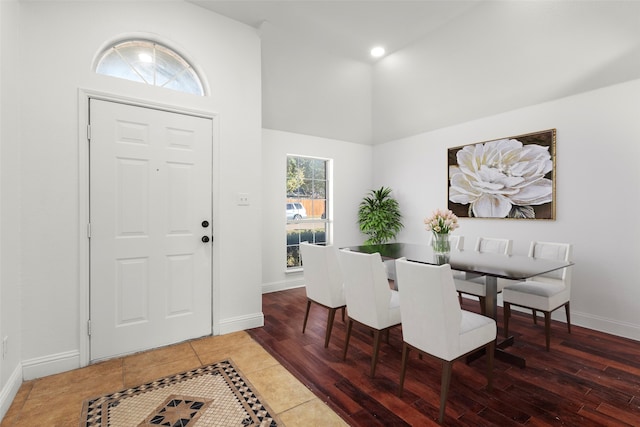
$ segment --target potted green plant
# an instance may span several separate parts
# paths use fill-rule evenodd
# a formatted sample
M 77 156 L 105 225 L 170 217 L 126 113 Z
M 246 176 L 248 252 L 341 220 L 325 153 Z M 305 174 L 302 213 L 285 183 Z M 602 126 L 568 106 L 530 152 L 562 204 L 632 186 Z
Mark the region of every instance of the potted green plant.
M 387 187 L 382 187 L 377 190 L 371 190 L 363 199 L 359 206 L 358 215 L 358 222 L 360 231 L 367 235 L 366 245 L 373 244 L 382 244 L 395 238 L 395 237 L 403 227 L 401 214 L 398 203 L 391 195 L 392 190 Z

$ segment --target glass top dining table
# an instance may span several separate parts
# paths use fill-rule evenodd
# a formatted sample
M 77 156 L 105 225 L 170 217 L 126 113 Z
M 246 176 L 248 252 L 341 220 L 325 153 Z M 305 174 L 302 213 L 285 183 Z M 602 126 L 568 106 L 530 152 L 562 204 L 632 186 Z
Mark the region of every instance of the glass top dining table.
M 486 315 L 497 320 L 497 279 L 500 278 L 521 281 L 533 277 L 571 266 L 570 262 L 534 258 L 522 255 L 509 255 L 490 253 L 482 253 L 475 251 L 459 251 L 454 249 L 450 253 L 448 262 L 453 270 L 464 272 L 470 278 L 484 276 L 486 289 L 485 305 Z M 436 265 L 441 264 L 440 258 L 434 253 L 430 245 L 403 243 L 389 243 L 387 244 L 357 246 L 342 248 L 361 253 L 379 253 L 384 260 L 398 259 L 403 257 L 410 261 Z M 511 337 L 502 343 L 499 347 L 505 347 L 513 343 L 513 338 Z M 512 362 L 524 368 L 524 359 Z M 396 285 L 401 287 L 401 282 Z
M 570 266 L 570 262 L 533 258 L 522 255 L 509 255 L 490 253 L 482 253 L 474 251 L 461 251 L 453 249 L 450 253 L 449 263 L 452 269 L 468 273 L 514 280 L 522 280 Z M 440 264 L 430 245 L 403 243 L 390 243 L 386 244 L 356 246 L 345 248 L 356 252 L 369 253 L 379 253 L 383 259 L 397 259 L 405 256 L 406 260 L 436 265 Z

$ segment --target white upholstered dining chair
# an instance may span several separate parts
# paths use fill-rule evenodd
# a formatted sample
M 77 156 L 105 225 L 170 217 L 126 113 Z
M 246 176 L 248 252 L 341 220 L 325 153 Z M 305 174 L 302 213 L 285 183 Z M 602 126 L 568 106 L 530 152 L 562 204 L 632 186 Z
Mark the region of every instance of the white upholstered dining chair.
M 471 279 L 468 280 L 458 276 L 454 276 L 455 286 L 459 296 L 460 305 L 462 305 L 461 295 L 466 294 L 475 296 L 479 298 L 482 313 L 485 314 L 485 309 L 486 287 L 484 283 L 484 276 Z M 493 238 L 479 237 L 476 242 L 474 251 L 482 253 L 495 253 L 507 255 L 511 255 L 512 247 L 512 240 L 508 239 Z M 505 285 L 505 281 L 498 279 L 497 292 L 500 293 Z
M 442 371 L 439 422 L 443 421 L 446 403 L 451 377 L 453 362 L 485 346 L 487 357 L 487 371 L 488 391 L 492 388 L 493 357 L 495 348 L 496 324 L 493 319 L 479 314 L 462 310 L 456 299 L 456 294 L 450 265 L 446 264 L 438 266 L 408 261 L 402 257 L 396 261 L 396 271 L 401 284 L 399 288 L 403 339 L 403 349 L 399 388 L 399 396 L 402 396 L 409 350 L 416 349 L 420 355 L 425 354 L 431 355 L 442 362 Z
M 374 377 L 377 363 L 380 344 L 381 334 L 396 326 L 399 326 L 401 321 L 398 291 L 392 290 L 389 285 L 385 268 L 379 253 L 368 254 L 343 250 L 339 250 L 339 258 L 344 280 L 348 320 L 343 359 L 345 361 L 354 321 L 373 331 L 373 346 L 370 376 Z
M 324 347 L 328 346 L 337 309 L 342 309 L 342 318 L 344 322 L 346 302 L 341 270 L 338 260 L 337 249 L 330 245 L 315 245 L 303 241 L 300 245 L 300 251 L 304 272 L 304 277 L 307 299 L 307 303 L 302 332 L 305 332 L 309 314 L 312 302 L 328 309 L 327 326 Z
M 551 313 L 557 309 L 564 306 L 565 310 L 568 332 L 571 333 L 570 310 L 570 299 L 572 266 L 554 271 L 503 287 L 504 334 L 508 336 L 509 320 L 511 313 L 511 304 L 532 310 L 534 322 L 537 323 L 537 311 L 544 312 L 546 349 L 550 351 L 550 321 Z M 534 241 L 530 244 L 529 257 L 571 262 L 572 252 L 572 245 L 564 243 L 540 242 Z

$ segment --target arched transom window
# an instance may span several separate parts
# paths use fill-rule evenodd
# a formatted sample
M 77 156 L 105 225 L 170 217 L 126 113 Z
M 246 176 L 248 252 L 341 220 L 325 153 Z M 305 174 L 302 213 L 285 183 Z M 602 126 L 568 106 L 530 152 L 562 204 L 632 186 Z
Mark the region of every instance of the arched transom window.
M 144 40 L 128 40 L 116 44 L 104 51 L 96 67 L 97 73 L 116 77 L 203 96 L 204 92 L 200 78 L 189 62 L 173 50 L 155 42 Z

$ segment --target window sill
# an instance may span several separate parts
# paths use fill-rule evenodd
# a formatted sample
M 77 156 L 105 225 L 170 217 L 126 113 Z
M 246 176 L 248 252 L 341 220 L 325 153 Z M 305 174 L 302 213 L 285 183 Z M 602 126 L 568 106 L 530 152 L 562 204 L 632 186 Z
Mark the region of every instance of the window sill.
M 305 270 L 304 269 L 303 267 L 297 267 L 295 268 L 286 269 L 285 271 L 285 274 L 290 274 L 301 273 Z

